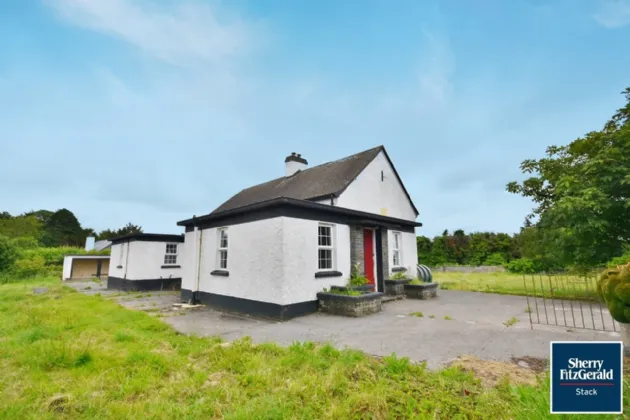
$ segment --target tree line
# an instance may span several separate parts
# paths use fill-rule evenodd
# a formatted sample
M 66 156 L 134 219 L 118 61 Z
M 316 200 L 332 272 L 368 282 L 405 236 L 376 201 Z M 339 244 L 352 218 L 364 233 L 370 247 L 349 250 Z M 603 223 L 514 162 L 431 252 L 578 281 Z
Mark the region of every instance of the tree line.
M 103 240 L 134 233 L 143 233 L 142 227 L 131 223 L 117 229 L 106 229 L 97 233 L 93 228 L 83 228 L 76 216 L 69 210 L 64 208 L 55 211 L 45 210 L 30 211 L 17 215 L 13 215 L 5 211 L 0 212 L 0 236 L 16 241 L 34 243 L 38 246 L 49 247 L 69 246 L 74 247 L 84 247 L 87 236 L 93 236 L 98 240 Z

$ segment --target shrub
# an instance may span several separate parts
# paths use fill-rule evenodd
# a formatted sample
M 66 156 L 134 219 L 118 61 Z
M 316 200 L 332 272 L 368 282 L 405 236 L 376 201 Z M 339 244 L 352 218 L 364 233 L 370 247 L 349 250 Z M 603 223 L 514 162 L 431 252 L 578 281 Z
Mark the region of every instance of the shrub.
M 6 271 L 10 269 L 17 257 L 17 251 L 15 247 L 8 238 L 4 236 L 0 236 L 0 272 Z
M 365 285 L 368 283 L 368 279 L 364 276 L 359 275 L 360 264 L 358 263 L 352 266 L 352 273 L 349 280 L 348 284 L 351 286 L 360 286 Z
M 503 265 L 507 262 L 506 261 L 504 257 L 501 253 L 493 253 L 488 256 L 484 262 L 483 265 L 488 266 L 499 266 Z
M 601 275 L 597 285 L 597 290 L 599 295 L 605 302 L 613 319 L 621 323 L 630 323 L 630 264 L 626 264 L 618 269 L 607 269 Z
M 408 279 L 408 277 L 405 272 L 398 272 L 391 274 L 389 277 L 389 279 L 394 280 L 404 280 Z
M 522 258 L 520 259 L 516 259 L 509 262 L 506 266 L 507 270 L 514 273 L 525 274 L 535 273 L 538 271 L 536 265 L 533 260 L 526 258 Z
M 613 258 L 608 264 L 607 263 L 608 268 L 616 268 L 616 267 L 630 263 L 630 246 L 627 246 L 624 250 L 624 254 L 618 257 Z
M 44 275 L 48 274 L 48 272 L 44 258 L 41 256 L 37 255 L 30 259 L 19 259 L 14 263 L 12 271 L 15 276 L 20 278 L 24 278 L 33 277 L 39 275 Z
M 10 240 L 13 246 L 14 245 L 18 250 L 23 249 L 33 249 L 38 247 L 38 242 L 36 238 L 32 237 L 18 237 Z

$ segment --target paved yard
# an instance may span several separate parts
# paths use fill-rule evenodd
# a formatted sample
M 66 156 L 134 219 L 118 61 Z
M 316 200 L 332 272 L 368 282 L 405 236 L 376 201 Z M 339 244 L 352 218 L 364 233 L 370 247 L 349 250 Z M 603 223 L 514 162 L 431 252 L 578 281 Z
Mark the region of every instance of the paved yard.
M 553 340 L 619 340 L 619 333 L 573 329 L 570 333 L 566 327 L 535 326 L 533 332 L 530 328 L 525 297 L 444 290 L 437 299 L 427 301 L 405 300 L 383 304 L 383 312 L 361 318 L 348 318 L 318 313 L 285 322 L 276 322 L 217 312 L 206 308 L 190 310 L 172 310 L 172 303 L 179 302 L 179 295 L 171 292 L 127 293 L 108 291 L 101 285 L 91 283 L 68 283 L 82 292 L 89 294 L 99 293 L 107 298 L 114 299 L 124 306 L 162 316 L 165 321 L 181 332 L 207 336 L 218 335 L 228 341 L 249 335 L 254 342 L 271 341 L 286 345 L 294 341 L 330 342 L 339 347 L 345 346 L 381 356 L 393 353 L 418 361 L 426 360 L 429 368 L 436 368 L 462 354 L 471 354 L 483 359 L 508 360 L 512 357 L 529 356 L 547 358 L 549 354 L 549 342 Z M 503 324 L 514 316 L 518 323 L 508 327 Z M 419 311 L 423 312 L 423 318 L 408 315 Z M 453 320 L 445 320 L 446 315 Z

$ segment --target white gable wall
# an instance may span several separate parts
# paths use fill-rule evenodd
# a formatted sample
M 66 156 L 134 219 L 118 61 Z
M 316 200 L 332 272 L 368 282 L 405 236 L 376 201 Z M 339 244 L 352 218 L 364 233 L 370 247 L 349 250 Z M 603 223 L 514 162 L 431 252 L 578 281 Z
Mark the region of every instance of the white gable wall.
M 396 176 L 393 169 L 382 150 L 375 158 L 359 175 L 338 198 L 336 206 L 407 220 L 415 221 L 416 215 L 412 206 Z M 384 175 L 384 181 L 381 180 L 381 170 Z
M 318 270 L 318 230 L 319 222 L 308 220 L 284 217 L 283 222 L 284 229 L 283 252 L 285 260 L 284 267 L 283 305 L 307 301 L 317 300 L 316 294 L 324 288 L 328 288 L 332 285 L 345 285 L 350 275 L 351 264 L 350 259 L 350 233 L 348 225 L 334 224 L 333 237 L 335 256 L 335 270 L 342 272 L 342 277 L 331 277 L 315 278 L 315 274 Z

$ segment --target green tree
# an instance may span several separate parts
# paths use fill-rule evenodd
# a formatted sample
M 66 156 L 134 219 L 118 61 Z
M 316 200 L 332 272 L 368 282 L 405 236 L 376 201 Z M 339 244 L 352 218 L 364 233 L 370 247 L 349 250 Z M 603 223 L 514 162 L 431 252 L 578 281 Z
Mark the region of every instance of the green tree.
M 99 240 L 109 240 L 118 237 L 133 234 L 143 233 L 143 230 L 141 226 L 132 224 L 133 223 L 128 223 L 125 226 L 117 230 L 106 229 L 98 233 L 97 238 Z
M 429 265 L 433 265 L 432 260 L 431 262 L 430 257 L 432 246 L 431 239 L 425 236 L 417 236 L 416 240 L 417 246 L 417 251 L 418 263 L 423 264 Z
M 42 232 L 42 223 L 36 218 L 32 216 L 16 216 L 18 217 L 4 218 L 0 218 L 0 235 L 3 235 L 9 238 L 28 237 L 39 238 Z
M 76 216 L 70 211 L 66 209 L 60 209 L 52 214 L 46 221 L 41 241 L 44 245 L 49 247 L 64 246 L 84 246 L 86 236 Z
M 536 205 L 530 217 L 538 217 L 537 227 L 545 232 L 552 232 L 551 238 L 546 238 L 546 243 L 552 243 L 561 250 L 563 263 L 585 266 L 604 263 L 614 257 L 622 254 L 624 245 L 630 242 L 630 135 L 630 87 L 623 92 L 627 104 L 615 113 L 601 131 L 593 131 L 565 146 L 549 146 L 545 157 L 537 160 L 529 159 L 522 162 L 521 167 L 522 172 L 531 176 L 521 182 L 512 182 L 507 185 L 507 191 L 532 199 Z

